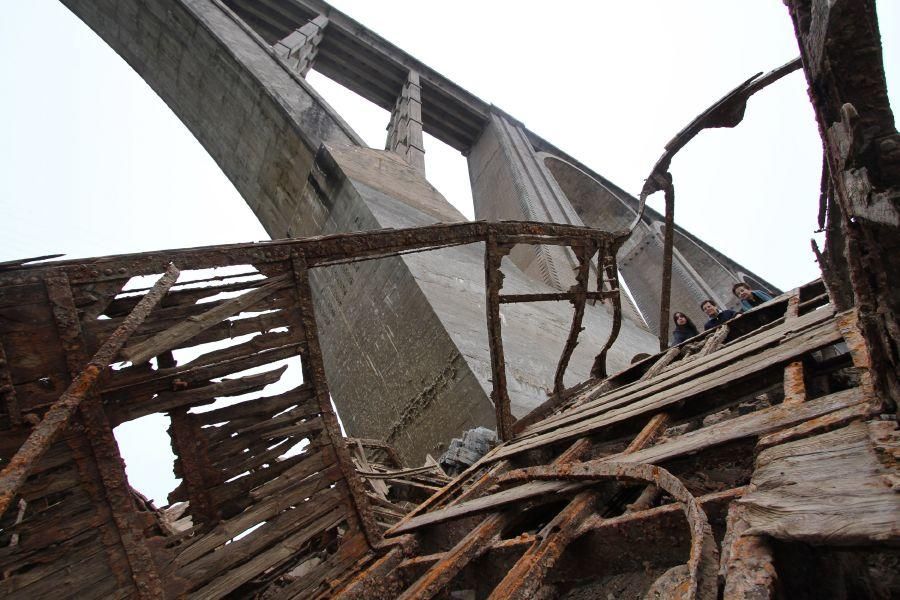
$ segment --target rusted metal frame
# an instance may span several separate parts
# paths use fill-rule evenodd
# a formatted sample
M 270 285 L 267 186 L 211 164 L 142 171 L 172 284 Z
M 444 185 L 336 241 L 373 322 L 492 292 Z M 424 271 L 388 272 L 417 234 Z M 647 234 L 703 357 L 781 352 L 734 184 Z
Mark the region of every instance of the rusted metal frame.
M 2 343 L 0 343 L 0 394 L 6 407 L 10 423 L 13 427 L 17 427 L 22 424 L 22 416 L 14 385 L 11 376 L 7 357 L 4 350 Z
M 598 259 L 598 267 L 597 271 L 598 287 L 601 291 L 614 290 L 620 290 L 616 257 L 616 253 L 619 246 L 618 242 L 614 244 L 604 244 L 601 248 L 601 255 Z M 607 377 L 606 360 L 607 354 L 618 337 L 621 327 L 622 316 L 621 299 L 621 293 L 615 293 L 611 298 L 613 309 L 613 321 L 610 333 L 605 344 L 595 359 L 590 373 L 592 378 L 603 379 Z
M 660 351 L 665 350 L 668 346 L 669 315 L 671 296 L 673 249 L 674 241 L 674 188 L 671 173 L 667 171 L 659 175 L 664 188 L 665 204 L 665 213 L 663 251 L 663 259 L 661 283 L 661 293 L 658 337 L 660 345 Z
M 331 445 L 349 491 L 351 500 L 357 520 L 370 547 L 375 548 L 382 542 L 382 535 L 376 522 L 362 481 L 357 475 L 348 449 L 343 439 L 332 405 L 327 382 L 321 348 L 319 343 L 312 291 L 309 279 L 309 270 L 305 255 L 299 250 L 293 253 L 290 260 L 297 300 L 297 308 L 300 312 L 308 352 L 301 360 L 304 381 L 312 385 L 318 401 L 327 441 Z
M 502 531 L 516 519 L 521 511 L 513 509 L 491 513 L 449 550 L 400 596 L 397 600 L 426 600 L 432 598 L 446 586 L 468 564 L 482 555 L 490 548 Z M 577 440 L 565 451 L 553 461 L 553 465 L 561 465 L 580 459 L 590 448 L 590 442 L 586 437 Z
M 579 292 L 562 292 L 558 293 L 532 294 L 516 294 L 500 295 L 499 300 L 500 304 L 526 302 L 559 301 L 575 301 L 578 297 Z M 612 296 L 613 292 L 606 292 L 599 291 L 595 292 L 585 292 L 584 296 L 586 300 L 604 300 Z
M 501 327 L 499 296 L 504 276 L 500 268 L 503 256 L 509 253 L 511 247 L 498 245 L 496 237 L 493 233 L 489 233 L 485 242 L 485 275 L 487 326 L 492 374 L 492 386 L 491 399 L 494 405 L 497 434 L 500 441 L 506 441 L 512 438 L 513 417 L 511 413 L 507 385 Z
M 732 502 L 728 509 L 726 519 L 726 528 L 723 540 L 718 574 L 720 581 L 724 582 L 723 597 L 738 600 L 762 600 L 775 597 L 777 575 L 774 565 L 773 549 L 766 536 L 744 534 L 751 527 L 747 517 L 748 507 L 737 502 Z
M 597 481 L 608 479 L 623 481 L 636 481 L 656 485 L 682 504 L 691 531 L 691 548 L 687 564 L 689 572 L 689 584 L 684 598 L 716 598 L 717 590 L 716 572 L 718 560 L 717 546 L 704 511 L 697 500 L 675 476 L 658 466 L 639 463 L 595 463 L 591 462 L 556 466 L 544 466 L 525 468 L 507 474 L 503 481 L 511 483 L 536 480 Z M 517 594 L 517 590 L 534 585 L 532 577 L 533 573 L 529 572 L 527 580 L 514 589 L 504 590 L 511 594 L 497 597 L 526 598 Z M 537 565 L 541 569 L 546 571 L 546 565 Z M 515 571 L 515 566 L 509 575 Z
M 71 410 L 79 409 L 79 419 L 87 444 L 84 455 L 88 449 L 102 487 L 102 495 L 109 510 L 130 568 L 132 579 L 140 598 L 160 598 L 166 595 L 152 554 L 145 540 L 119 449 L 99 396 L 92 386 L 106 370 L 128 338 L 141 324 L 177 280 L 180 270 L 173 264 L 169 264 L 164 274 L 90 360 L 87 360 L 87 349 L 70 285 L 64 272 L 46 279 L 46 286 L 69 369 L 74 379 L 69 389 L 76 385 L 88 372 L 94 371 L 92 382 L 84 387 L 80 404 L 76 401 Z M 41 424 L 47 420 L 48 411 Z
M 187 407 L 179 407 L 169 411 L 171 423 L 169 431 L 172 444 L 179 461 L 181 474 L 187 493 L 190 504 L 189 509 L 194 525 L 213 525 L 219 521 L 221 515 L 210 493 L 211 488 L 223 482 L 216 479 L 208 454 L 207 438 L 194 418 L 188 411 Z
M 591 260 L 593 256 L 597 251 L 597 247 L 592 244 L 573 249 L 579 264 L 576 274 L 576 288 L 574 292 L 574 297 L 571 301 L 574 308 L 574 313 L 569 333 L 558 363 L 554 377 L 553 394 L 560 397 L 564 390 L 564 377 L 570 360 L 578 343 L 579 335 L 583 329 L 582 325 L 587 298 L 586 296 L 589 283 Z
M 154 307 L 177 279 L 179 272 L 175 265 L 170 265 L 166 272 L 111 336 L 106 340 L 87 364 L 69 364 L 74 378 L 60 398 L 50 408 L 0 474 L 0 514 L 4 513 L 33 467 L 67 424 L 86 396 L 88 396 L 107 367 L 114 359 L 128 338 L 146 318 Z M 63 272 L 56 277 L 46 279 L 48 293 L 55 317 L 60 328 L 60 336 L 67 354 L 77 356 L 76 352 L 84 352 L 78 318 L 68 281 Z
M 532 597 L 541 585 L 546 575 L 555 565 L 569 544 L 580 535 L 579 531 L 584 521 L 595 512 L 596 506 L 601 497 L 597 490 L 587 490 L 581 492 L 545 526 L 534 542 L 492 592 L 490 599 L 520 598 L 524 599 Z M 651 418 L 623 452 L 628 455 L 649 445 L 665 427 L 669 419 L 667 413 L 658 413 Z M 569 449 L 554 461 L 553 468 L 565 469 L 567 465 L 573 464 L 591 448 L 589 438 L 581 438 L 571 445 Z
M 403 251 L 436 249 L 485 241 L 489 231 L 499 236 L 505 236 L 513 243 L 527 243 L 577 246 L 588 240 L 613 239 L 615 235 L 597 229 L 563 224 L 511 221 L 495 223 L 476 221 L 472 222 L 441 224 L 412 228 L 357 232 L 288 240 L 200 247 L 192 249 L 139 253 L 93 258 L 89 260 L 61 261 L 52 264 L 53 269 L 65 271 L 73 284 L 132 276 L 153 274 L 170 262 L 175 262 L 185 269 L 211 268 L 242 263 L 263 264 L 289 260 L 293 250 L 305 254 L 308 267 L 326 266 L 340 260 L 360 261 L 387 257 Z M 21 277 L 22 272 L 46 271 L 51 265 L 38 265 L 21 269 L 10 278 Z M 6 277 L 0 275 L 0 286 L 7 282 Z

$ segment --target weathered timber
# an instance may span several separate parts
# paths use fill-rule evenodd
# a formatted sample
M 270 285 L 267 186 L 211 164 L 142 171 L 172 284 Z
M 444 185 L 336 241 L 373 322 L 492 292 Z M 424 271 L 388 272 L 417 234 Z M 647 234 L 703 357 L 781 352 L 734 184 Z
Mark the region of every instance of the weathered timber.
M 859 388 L 853 388 L 795 406 L 786 407 L 776 406 L 713 425 L 632 454 L 613 455 L 598 461 L 616 460 L 620 462 L 657 463 L 700 450 L 743 438 L 762 435 L 848 407 L 869 402 Z M 530 482 L 493 494 L 410 518 L 393 529 L 388 533 L 397 534 L 413 531 L 422 527 L 490 509 L 514 502 L 546 494 L 570 493 L 578 489 L 579 485 L 566 482 Z M 880 405 L 869 404 L 871 412 L 875 412 L 880 409 Z
M 5 511 L 34 464 L 47 449 L 60 432 L 67 424 L 84 398 L 93 388 L 101 374 L 113 360 L 128 337 L 140 324 L 177 279 L 180 271 L 172 265 L 121 326 L 100 348 L 74 379 L 63 395 L 44 416 L 40 424 L 34 429 L 16 454 L 0 475 L 0 515 Z M 61 279 L 68 288 L 63 276 Z
M 266 280 L 263 285 L 234 299 L 227 301 L 220 305 L 171 328 L 138 345 L 127 348 L 122 355 L 136 366 L 160 354 L 173 348 L 182 342 L 229 317 L 244 311 L 268 296 L 289 285 L 289 281 L 286 275 Z
M 887 482 L 888 467 L 878 457 L 879 429 L 883 428 L 889 433 L 883 436 L 895 454 L 900 446 L 900 436 L 896 429 L 896 423 L 888 421 L 869 424 L 858 422 L 838 430 L 772 447 L 760 453 L 752 479 L 753 491 L 740 501 L 747 506 L 748 535 L 767 535 L 778 539 L 800 541 L 812 544 L 847 545 L 861 545 L 896 540 L 900 533 L 900 498 Z

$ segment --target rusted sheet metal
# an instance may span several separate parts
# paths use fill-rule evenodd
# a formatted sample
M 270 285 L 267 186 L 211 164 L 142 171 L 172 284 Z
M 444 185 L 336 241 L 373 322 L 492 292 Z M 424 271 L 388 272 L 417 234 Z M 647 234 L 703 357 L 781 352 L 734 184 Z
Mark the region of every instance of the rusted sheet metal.
M 590 276 L 590 266 L 593 255 L 597 252 L 597 248 L 590 244 L 573 249 L 579 264 L 576 274 L 576 281 L 575 296 L 571 301 L 574 307 L 574 313 L 569 333 L 558 363 L 554 378 L 553 395 L 561 396 L 564 390 L 564 377 L 571 357 L 577 345 L 580 333 L 583 329 L 582 324 L 587 297 L 586 297 Z
M 684 588 L 678 590 L 678 598 L 690 598 L 715 599 L 717 592 L 716 574 L 718 559 L 717 547 L 708 521 L 702 508 L 695 498 L 679 480 L 666 470 L 653 465 L 624 463 L 578 463 L 566 465 L 530 467 L 509 473 L 500 480 L 509 483 L 538 480 L 594 481 L 606 479 L 614 479 L 622 481 L 637 481 L 656 485 L 682 504 L 691 532 L 691 548 L 688 562 L 689 578 Z
M 22 424 L 22 415 L 13 382 L 10 373 L 8 359 L 4 350 L 2 343 L 0 343 L 0 397 L 6 406 L 11 425 L 16 427 Z
M 357 519 L 370 547 L 377 547 L 381 541 L 382 537 L 371 507 L 362 481 L 357 475 L 350 455 L 341 435 L 340 428 L 332 407 L 318 334 L 308 268 L 305 256 L 297 251 L 291 258 L 291 265 L 297 302 L 297 308 L 300 312 L 308 352 L 301 361 L 304 381 L 312 385 L 318 401 L 325 432 L 329 443 L 333 449 L 339 466 L 346 482 Z
M 60 398 L 47 412 L 0 475 L 0 515 L 4 512 L 33 467 L 57 436 L 66 426 L 74 413 L 129 337 L 146 318 L 154 307 L 177 279 L 180 271 L 173 265 L 169 265 L 166 272 L 117 329 L 103 344 L 83 369 L 77 375 Z M 71 310 L 65 310 L 65 304 L 54 297 L 58 291 L 54 290 L 50 295 L 58 321 L 65 329 L 78 329 L 77 313 L 71 303 Z M 72 351 L 80 332 L 73 337 L 68 333 L 60 332 L 67 352 Z
M 495 235 L 489 234 L 485 243 L 485 273 L 487 328 L 492 370 L 492 390 L 490 396 L 495 408 L 496 430 L 500 441 L 511 440 L 513 420 L 508 393 L 502 340 L 499 298 L 504 276 L 500 268 L 502 259 L 512 248 L 498 245 Z

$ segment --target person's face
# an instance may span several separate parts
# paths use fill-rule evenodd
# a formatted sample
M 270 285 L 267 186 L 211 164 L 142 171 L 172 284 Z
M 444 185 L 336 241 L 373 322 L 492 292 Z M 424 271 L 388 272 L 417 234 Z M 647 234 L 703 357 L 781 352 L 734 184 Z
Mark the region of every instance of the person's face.
M 703 311 L 709 316 L 712 317 L 716 315 L 718 311 L 715 305 L 709 302 L 705 302 L 702 307 Z
M 737 295 L 740 299 L 745 300 L 749 299 L 751 296 L 751 291 L 748 287 L 744 286 L 739 286 L 736 290 Z
M 677 314 L 675 317 L 676 324 L 682 326 L 687 324 L 687 319 L 685 315 L 681 314 Z

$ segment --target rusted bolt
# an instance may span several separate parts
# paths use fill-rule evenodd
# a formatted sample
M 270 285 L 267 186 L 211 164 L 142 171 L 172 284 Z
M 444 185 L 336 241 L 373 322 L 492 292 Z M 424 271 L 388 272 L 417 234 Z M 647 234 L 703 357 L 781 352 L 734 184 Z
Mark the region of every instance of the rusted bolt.
M 112 275 L 113 271 L 111 268 L 107 268 L 103 271 L 106 276 Z

